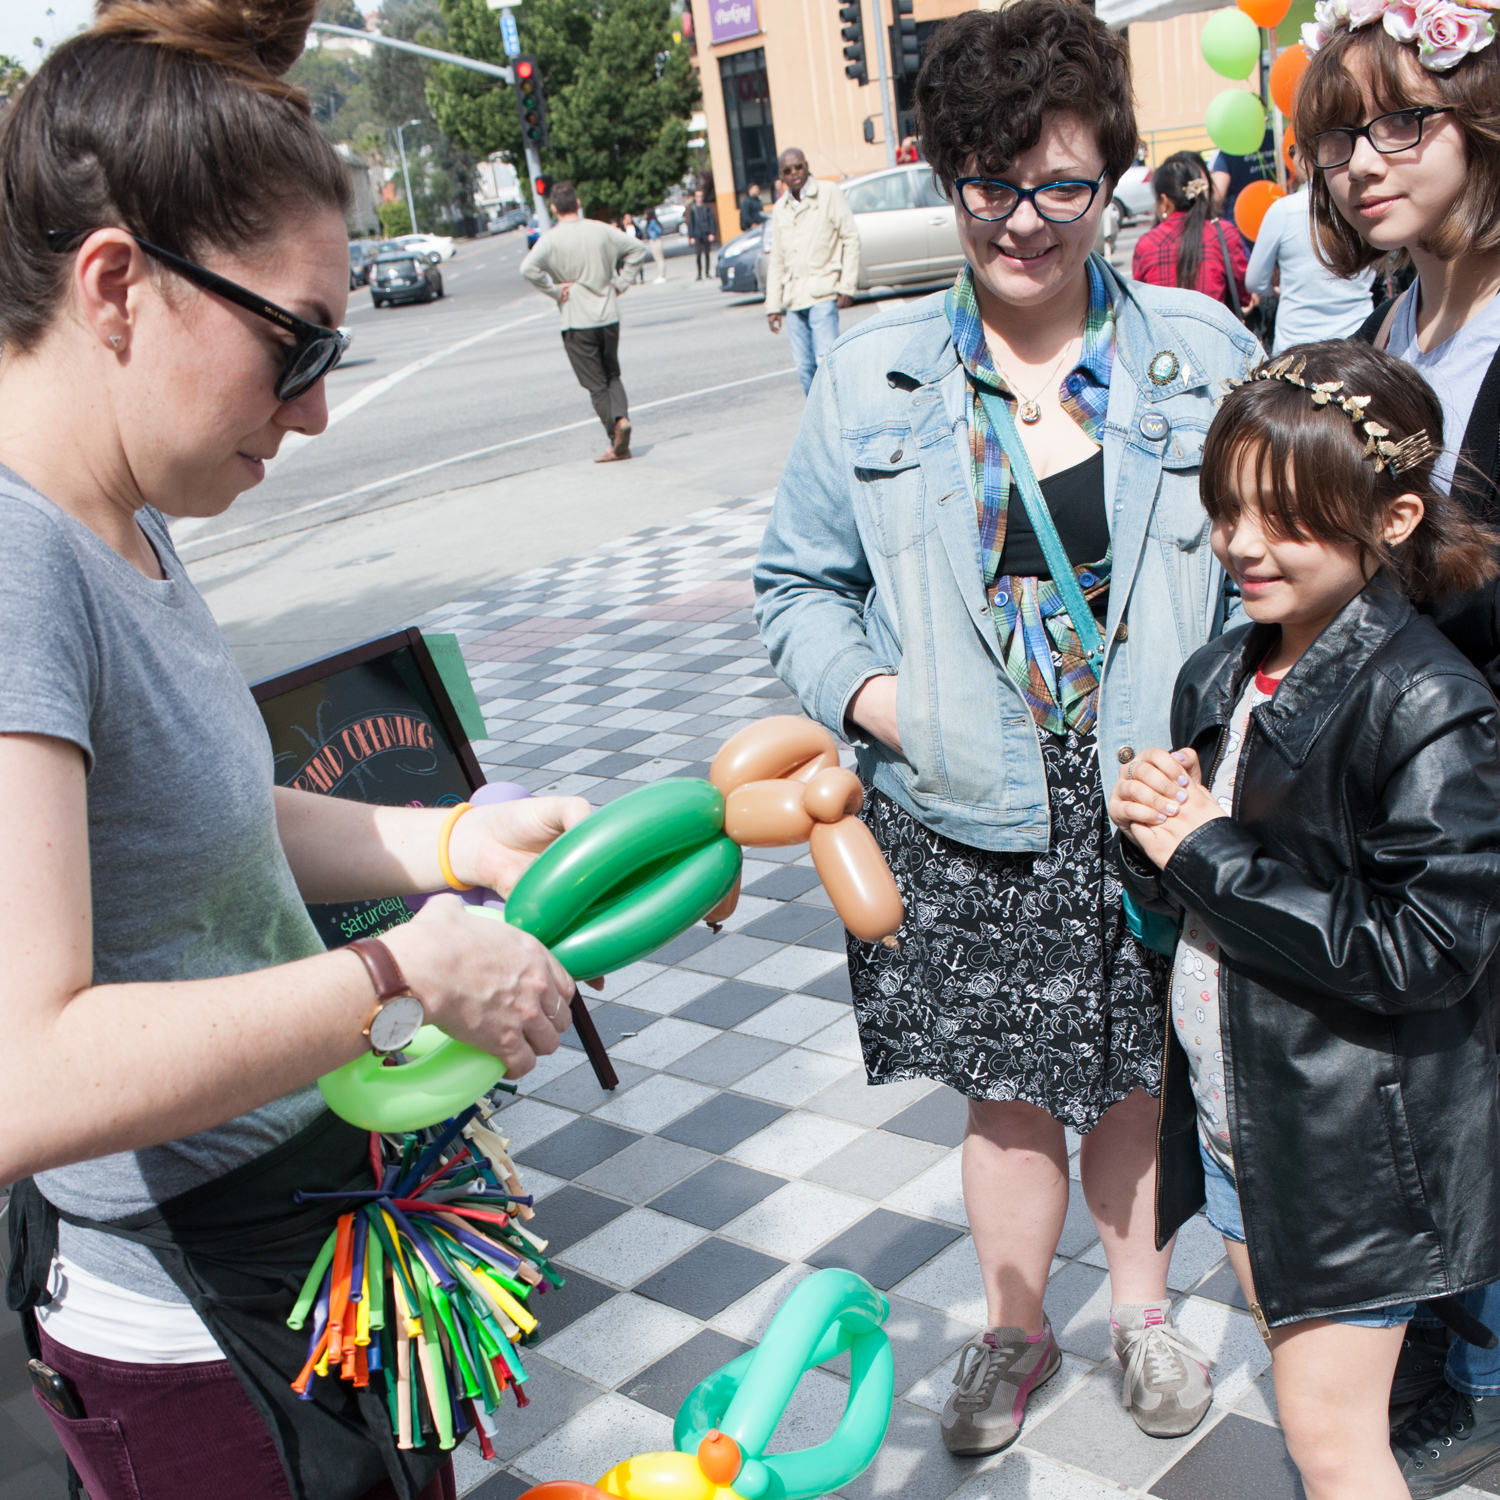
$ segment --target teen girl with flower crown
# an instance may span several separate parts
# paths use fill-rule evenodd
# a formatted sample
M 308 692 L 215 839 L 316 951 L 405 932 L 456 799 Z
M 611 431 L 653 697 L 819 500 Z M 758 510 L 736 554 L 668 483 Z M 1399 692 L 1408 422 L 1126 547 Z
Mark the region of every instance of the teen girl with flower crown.
M 1250 621 L 1198 650 L 1177 676 L 1170 746 L 1145 751 L 1123 768 L 1110 800 L 1127 888 L 1138 902 L 1179 922 L 1158 1150 L 1158 1239 L 1168 1236 L 1205 1201 L 1272 1353 L 1279 1417 L 1310 1500 L 1406 1500 L 1407 1488 L 1388 1442 L 1387 1398 L 1406 1325 L 1420 1300 L 1447 1298 L 1500 1277 L 1500 1117 L 1495 1064 L 1496 949 L 1500 942 L 1500 711 L 1482 676 L 1409 601 L 1475 587 L 1495 573 L 1490 533 L 1433 482 L 1443 428 L 1440 403 L 1408 364 L 1355 342 L 1336 341 L 1288 350 L 1228 396 L 1207 435 L 1199 481 L 1215 554 L 1240 587 Z
M 1500 149 L 1500 59 L 1494 4 L 1423 0 L 1414 4 L 1375 0 L 1323 0 L 1303 39 L 1315 53 L 1295 99 L 1295 130 L 1315 164 L 1309 188 L 1322 255 L 1333 269 L 1347 275 L 1390 258 L 1411 263 L 1418 276 L 1407 293 L 1377 310 L 1360 334 L 1416 367 L 1433 386 L 1443 406 L 1447 454 L 1439 462 L 1434 477 L 1480 519 L 1500 517 Z M 1414 1402 L 1425 1403 L 1395 1437 L 1412 1493 L 1420 1500 L 1452 1490 L 1500 1456 L 1500 1354 L 1457 1339 L 1450 1352 L 1445 1329 L 1413 1325 L 1392 1388 L 1393 1414 L 1410 1413 Z M 1451 639 L 1500 691 L 1500 609 L 1493 584 L 1423 606 Z M 1500 1331 L 1500 1287 L 1471 1293 L 1465 1305 L 1489 1327 Z

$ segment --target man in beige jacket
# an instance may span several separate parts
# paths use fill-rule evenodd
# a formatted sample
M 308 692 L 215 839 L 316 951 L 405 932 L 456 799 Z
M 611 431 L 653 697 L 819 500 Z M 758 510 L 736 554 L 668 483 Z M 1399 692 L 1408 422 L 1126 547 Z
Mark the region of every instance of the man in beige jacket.
M 588 393 L 610 439 L 610 447 L 595 462 L 621 461 L 630 457 L 631 424 L 618 361 L 620 323 L 617 298 L 626 292 L 647 252 L 643 242 L 606 223 L 581 218 L 577 192 L 570 181 L 555 185 L 550 200 L 560 222 L 541 237 L 520 265 L 521 275 L 559 303 L 562 320 L 562 339 L 576 378 Z
M 856 222 L 838 185 L 812 178 L 803 151 L 789 147 L 778 158 L 779 173 L 786 190 L 772 209 L 772 244 L 765 305 L 772 334 L 779 332 L 784 318 L 788 319 L 793 355 L 805 392 L 809 389 L 818 365 L 838 338 L 838 310 L 849 307 L 859 279 L 860 249 Z

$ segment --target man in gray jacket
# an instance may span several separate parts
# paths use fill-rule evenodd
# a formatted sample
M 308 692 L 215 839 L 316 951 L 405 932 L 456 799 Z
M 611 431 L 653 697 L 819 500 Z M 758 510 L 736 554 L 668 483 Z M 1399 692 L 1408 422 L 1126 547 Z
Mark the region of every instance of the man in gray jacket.
M 620 377 L 618 354 L 620 324 L 617 298 L 626 292 L 647 252 L 643 242 L 606 223 L 581 217 L 577 192 L 570 181 L 555 185 L 550 200 L 560 222 L 541 237 L 521 264 L 521 275 L 559 303 L 562 320 L 562 339 L 576 378 L 589 393 L 611 445 L 595 462 L 621 461 L 630 457 L 631 424 L 628 417 L 628 402 Z

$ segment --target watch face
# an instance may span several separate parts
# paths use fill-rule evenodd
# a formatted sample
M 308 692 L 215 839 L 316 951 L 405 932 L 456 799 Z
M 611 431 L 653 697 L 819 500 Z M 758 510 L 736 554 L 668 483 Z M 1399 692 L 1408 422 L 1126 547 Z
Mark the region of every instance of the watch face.
M 425 1010 L 420 1000 L 409 994 L 395 997 L 382 1005 L 370 1022 L 368 1035 L 371 1049 L 382 1054 L 400 1050 L 409 1044 L 425 1021 Z

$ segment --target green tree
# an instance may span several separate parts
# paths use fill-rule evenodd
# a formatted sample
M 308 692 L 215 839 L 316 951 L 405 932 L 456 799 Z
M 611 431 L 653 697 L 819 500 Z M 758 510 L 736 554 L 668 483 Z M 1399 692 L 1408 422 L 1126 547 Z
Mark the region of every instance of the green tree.
M 404 198 L 389 202 L 382 202 L 378 208 L 382 237 L 389 239 L 398 238 L 413 232 L 410 214 Z
M 360 30 L 367 29 L 363 15 L 353 0 L 320 0 L 317 19 L 321 21 Z
M 3 114 L 8 105 L 28 79 L 29 75 L 20 60 L 5 54 L 0 54 L 0 114 Z
M 346 103 L 360 86 L 361 72 L 349 55 L 312 46 L 303 52 L 287 75 L 289 81 L 299 86 L 308 94 L 314 119 L 322 131 L 336 142 L 344 138 L 335 128 L 338 115 Z

